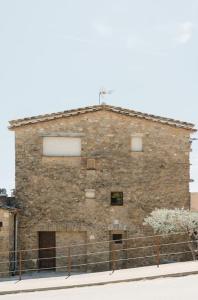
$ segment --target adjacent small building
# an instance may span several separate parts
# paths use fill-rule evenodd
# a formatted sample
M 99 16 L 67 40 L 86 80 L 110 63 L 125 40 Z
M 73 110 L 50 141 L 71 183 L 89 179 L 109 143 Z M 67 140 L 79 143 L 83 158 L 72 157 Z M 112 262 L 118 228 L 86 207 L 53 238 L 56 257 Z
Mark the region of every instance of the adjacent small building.
M 196 211 L 198 211 L 198 192 L 191 192 L 191 210 Z
M 104 269 L 101 264 L 93 264 L 98 260 L 97 256 L 86 256 L 86 253 L 104 251 L 103 260 L 111 260 L 111 247 L 124 250 L 119 256 L 124 264 L 128 254 L 126 250 L 127 244 L 124 240 L 131 235 L 144 235 L 143 220 L 156 207 L 161 208 L 190 207 L 190 195 L 189 191 L 190 173 L 189 155 L 190 151 L 190 136 L 195 130 L 193 124 L 167 118 L 146 114 L 123 108 L 106 105 L 97 105 L 88 107 L 11 121 L 9 128 L 15 132 L 16 162 L 16 203 L 20 208 L 18 231 L 18 248 L 23 249 L 24 268 L 35 269 L 55 269 L 60 270 L 66 263 L 67 246 L 73 245 L 73 265 L 84 265 L 88 263 L 88 270 Z M 103 244 L 90 245 L 95 241 L 111 241 Z M 84 253 L 81 257 L 74 255 Z M 129 265 L 135 265 L 133 261 Z
M 16 229 L 17 223 L 17 218 L 18 210 L 14 205 L 14 197 L 8 197 L 7 193 L 5 189 L 0 189 L 0 277 L 8 276 L 9 275 L 17 268 L 16 264 L 17 258 L 17 233 Z

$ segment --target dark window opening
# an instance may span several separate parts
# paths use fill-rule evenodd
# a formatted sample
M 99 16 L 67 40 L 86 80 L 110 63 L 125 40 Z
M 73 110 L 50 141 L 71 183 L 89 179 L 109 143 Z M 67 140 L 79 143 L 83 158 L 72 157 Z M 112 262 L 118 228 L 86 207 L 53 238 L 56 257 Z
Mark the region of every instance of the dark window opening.
M 4 222 L 0 221 L 0 227 L 3 227 L 3 223 Z
M 118 205 L 122 206 L 123 204 L 123 192 L 111 192 L 111 205 Z
M 112 241 L 113 239 L 114 243 L 118 244 L 122 244 L 122 234 L 113 234 L 112 237 Z

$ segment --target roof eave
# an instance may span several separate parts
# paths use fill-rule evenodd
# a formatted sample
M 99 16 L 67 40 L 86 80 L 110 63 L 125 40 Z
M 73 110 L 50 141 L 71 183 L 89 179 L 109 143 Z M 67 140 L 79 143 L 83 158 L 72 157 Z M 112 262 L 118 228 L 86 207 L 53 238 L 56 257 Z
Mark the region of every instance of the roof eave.
M 125 115 L 130 117 L 134 117 L 152 121 L 171 126 L 177 128 L 189 130 L 192 132 L 196 132 L 195 125 L 191 123 L 181 121 L 162 117 L 158 116 L 155 116 L 151 114 L 146 114 L 139 112 L 127 109 L 124 109 L 120 107 L 116 107 L 108 105 L 98 105 L 94 106 L 86 107 L 83 108 L 70 110 L 61 112 L 43 115 L 27 118 L 15 120 L 12 120 L 9 122 L 10 126 L 8 127 L 10 130 L 14 130 L 20 127 L 38 123 L 41 122 L 45 122 L 65 117 L 77 116 L 78 115 L 96 111 L 105 110 Z

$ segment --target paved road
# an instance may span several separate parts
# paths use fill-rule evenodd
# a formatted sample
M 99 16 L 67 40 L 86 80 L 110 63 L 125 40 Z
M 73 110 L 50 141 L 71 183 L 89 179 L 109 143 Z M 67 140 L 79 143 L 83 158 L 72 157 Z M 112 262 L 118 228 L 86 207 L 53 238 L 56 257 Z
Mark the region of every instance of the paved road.
M 126 283 L 112 284 L 102 286 L 79 288 L 65 290 L 51 291 L 28 293 L 12 295 L 0 296 L 0 300 L 60 300 L 129 300 L 177 300 L 175 299 L 184 300 L 198 300 L 198 275 L 185 277 L 173 278 L 159 279 L 148 281 Z

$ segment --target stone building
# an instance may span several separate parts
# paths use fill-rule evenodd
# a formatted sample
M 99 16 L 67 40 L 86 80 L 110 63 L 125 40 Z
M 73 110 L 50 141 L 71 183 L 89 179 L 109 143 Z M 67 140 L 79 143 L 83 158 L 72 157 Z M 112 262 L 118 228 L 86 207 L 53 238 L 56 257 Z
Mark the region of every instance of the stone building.
M 62 270 L 67 263 L 68 250 L 67 246 L 71 246 L 73 269 L 79 265 L 84 269 L 84 264 L 88 263 L 87 270 L 103 269 L 102 264 L 94 264 L 95 260 L 111 260 L 112 252 L 108 252 L 110 248 L 121 249 L 127 247 L 125 239 L 130 236 L 143 234 L 143 219 L 156 207 L 161 208 L 190 207 L 189 172 L 190 135 L 195 131 L 193 124 L 167 118 L 146 114 L 123 108 L 106 105 L 97 105 L 88 107 L 11 121 L 10 129 L 15 131 L 16 151 L 16 202 L 20 209 L 18 232 L 18 244 L 20 249 L 27 250 L 22 253 L 25 261 L 24 267 L 31 269 L 53 269 Z M 88 255 L 74 256 L 78 253 L 85 254 L 101 250 L 104 255 Z M 122 253 L 117 252 L 117 257 L 126 257 L 127 250 Z M 113 242 L 104 242 L 109 240 Z
M 5 189 L 0 189 L 0 277 L 8 276 L 16 267 L 15 260 L 16 262 L 16 252 L 17 246 L 16 227 L 18 210 L 14 205 L 14 197 L 8 197 L 7 193 Z

